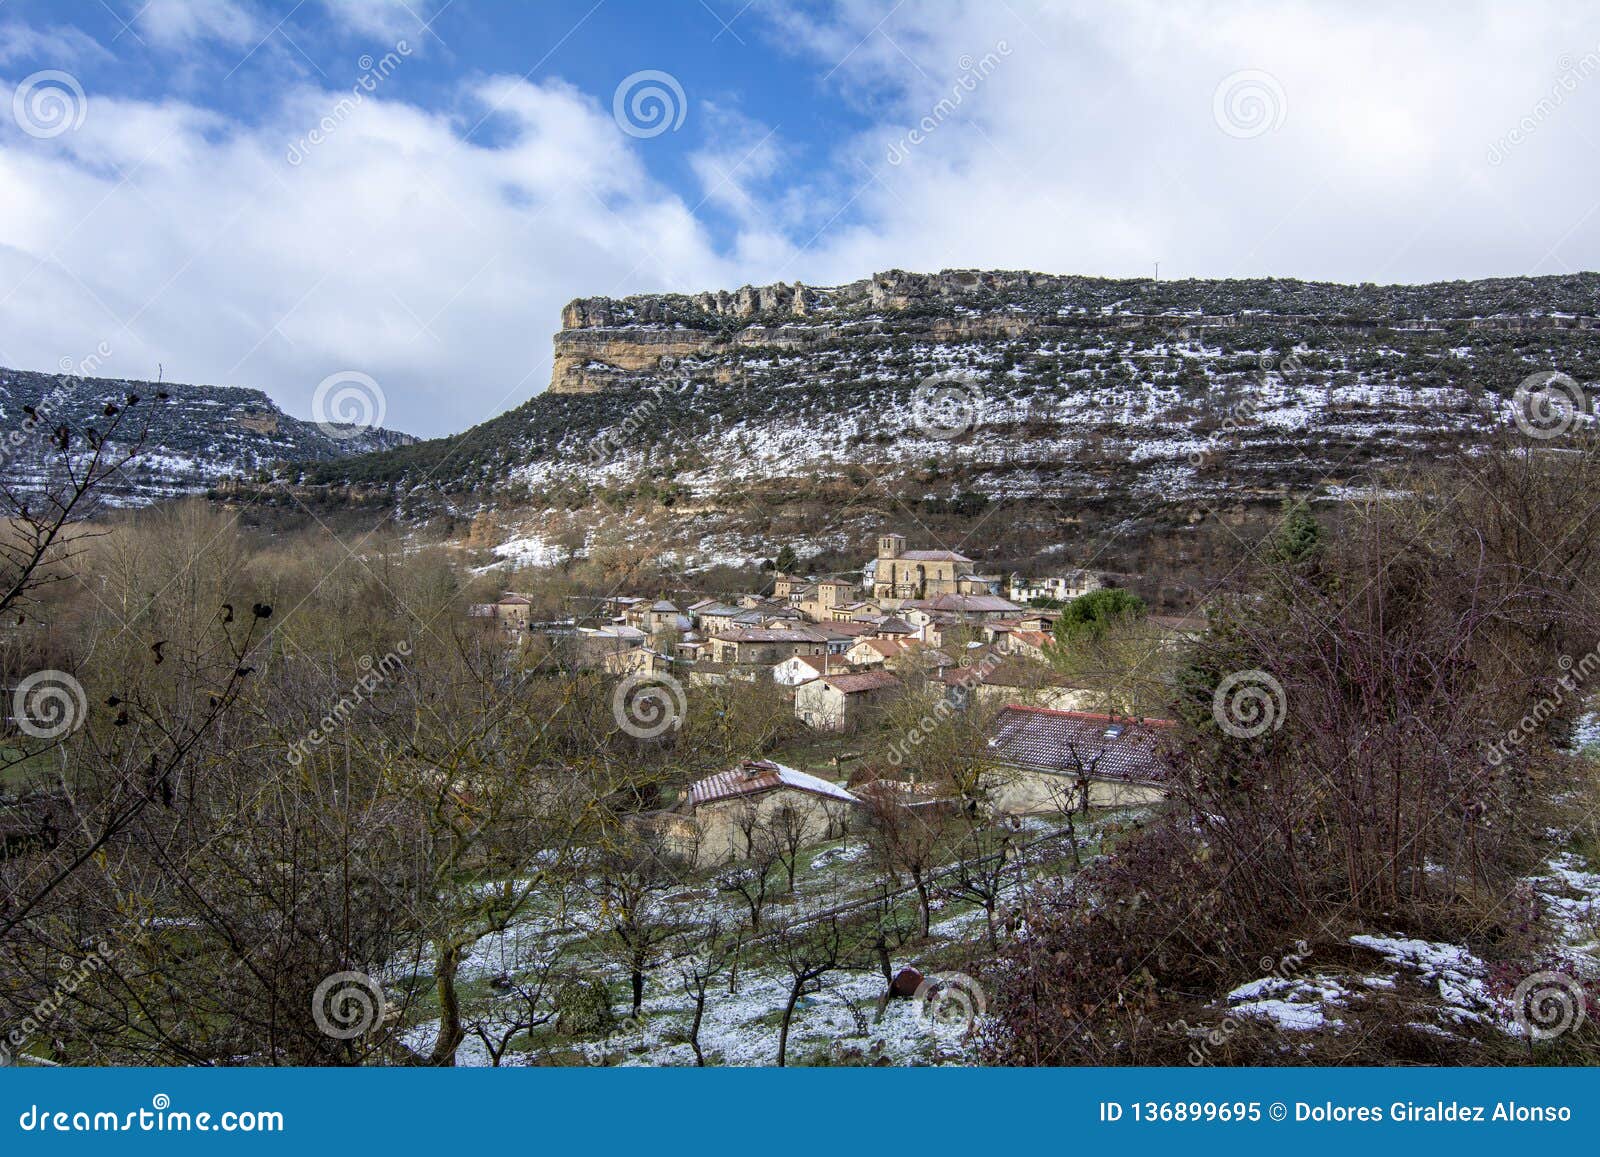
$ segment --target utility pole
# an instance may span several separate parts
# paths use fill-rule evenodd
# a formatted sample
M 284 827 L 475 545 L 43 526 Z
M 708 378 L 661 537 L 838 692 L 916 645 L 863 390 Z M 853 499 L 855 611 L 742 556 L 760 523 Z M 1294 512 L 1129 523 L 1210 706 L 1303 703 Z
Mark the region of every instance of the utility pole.
M 1159 281 L 1159 260 L 1157 259 L 1154 263 L 1154 280 Z

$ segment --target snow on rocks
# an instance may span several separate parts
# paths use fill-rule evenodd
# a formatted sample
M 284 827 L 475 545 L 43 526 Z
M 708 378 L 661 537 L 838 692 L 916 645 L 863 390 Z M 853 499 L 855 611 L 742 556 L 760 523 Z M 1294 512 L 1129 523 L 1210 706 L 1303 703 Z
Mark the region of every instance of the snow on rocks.
M 1440 1012 L 1458 1023 L 1480 1023 L 1497 1021 L 1497 1003 L 1489 988 L 1487 965 L 1464 946 L 1416 939 L 1359 934 L 1350 938 L 1351 943 L 1371 949 L 1398 966 L 1416 972 L 1420 981 L 1434 988 L 1442 1003 Z
M 1343 1021 L 1329 1017 L 1328 1007 L 1347 1004 L 1352 994 L 1337 981 L 1325 976 L 1306 978 L 1269 976 L 1242 985 L 1227 994 L 1231 1015 L 1267 1021 L 1285 1031 L 1307 1031 L 1330 1027 L 1342 1027 Z

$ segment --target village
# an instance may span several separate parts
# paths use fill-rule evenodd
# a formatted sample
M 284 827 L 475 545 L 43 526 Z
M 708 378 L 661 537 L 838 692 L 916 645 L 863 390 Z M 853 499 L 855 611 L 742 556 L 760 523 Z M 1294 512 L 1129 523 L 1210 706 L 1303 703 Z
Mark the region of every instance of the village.
M 696 598 L 610 597 L 586 621 L 532 622 L 533 599 L 510 591 L 495 603 L 472 605 L 468 615 L 510 647 L 543 640 L 565 662 L 621 678 L 620 694 L 670 686 L 669 709 L 700 688 L 740 681 L 778 687 L 813 741 L 798 745 L 805 754 L 827 751 L 825 775 L 793 767 L 757 751 L 727 770 L 686 785 L 673 809 L 640 817 L 666 848 L 704 869 L 735 862 L 749 855 L 752 819 L 769 824 L 774 814 L 798 813 L 805 846 L 833 839 L 848 827 L 852 812 L 884 797 L 925 809 L 950 788 L 921 775 L 916 749 L 922 729 L 897 734 L 883 725 L 893 706 L 913 697 L 932 711 L 922 724 L 960 716 L 987 736 L 982 805 L 993 815 L 1018 817 L 1159 803 L 1165 792 L 1159 739 L 1171 720 L 1145 714 L 1119 679 L 1073 677 L 1052 663 L 1056 626 L 1068 604 L 1107 587 L 1106 577 L 1081 569 L 1041 578 L 983 573 L 959 551 L 908 548 L 906 535 L 885 532 L 859 574 L 799 576 L 777 572 L 767 592 Z M 1145 615 L 1143 623 L 1156 650 L 1167 652 L 1205 626 L 1196 618 Z

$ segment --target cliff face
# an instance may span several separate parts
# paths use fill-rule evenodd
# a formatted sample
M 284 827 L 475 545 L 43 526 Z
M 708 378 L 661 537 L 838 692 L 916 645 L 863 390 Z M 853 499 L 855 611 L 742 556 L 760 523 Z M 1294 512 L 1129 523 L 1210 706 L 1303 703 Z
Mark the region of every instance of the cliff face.
M 686 295 L 642 295 L 619 299 L 602 297 L 574 299 L 562 312 L 562 331 L 557 334 L 550 390 L 557 393 L 594 393 L 634 387 L 633 374 L 670 368 L 677 359 L 713 356 L 740 346 L 769 346 L 779 350 L 798 350 L 839 339 L 849 325 L 876 311 L 902 312 L 920 307 L 933 307 L 921 328 L 936 340 L 1015 335 L 1030 327 L 1031 319 L 938 315 L 940 306 L 957 308 L 979 293 L 999 295 L 1030 290 L 1044 282 L 1067 281 L 1030 273 L 950 271 L 927 275 L 894 270 L 838 287 L 820 288 L 784 283 Z
M 1418 286 L 1352 286 L 1277 280 L 1156 282 L 1148 279 L 1100 279 L 1008 271 L 948 270 L 929 275 L 892 270 L 836 287 L 781 283 L 728 291 L 576 299 L 565 307 L 555 345 L 550 391 L 559 394 L 591 394 L 647 388 L 691 371 L 710 381 L 737 381 L 740 352 L 764 347 L 781 356 L 884 336 L 936 345 L 1012 340 L 1026 336 L 1069 344 L 1099 341 L 1099 331 L 1144 330 L 1180 342 L 1218 331 L 1259 331 L 1263 325 L 1343 333 L 1365 341 L 1378 331 L 1431 332 L 1600 328 L 1600 277 L 1587 273 L 1568 278 L 1506 279 Z
M 565 310 L 551 389 L 466 434 L 359 459 L 328 461 L 305 474 L 313 481 L 378 483 L 576 510 L 603 492 L 612 503 L 634 496 L 678 510 L 746 510 L 754 493 L 768 503 L 850 501 L 868 483 L 908 508 L 970 499 L 1043 504 L 1067 525 L 1090 509 L 1112 518 L 1206 519 L 1238 502 L 1274 502 L 1286 491 L 1332 499 L 1383 480 L 1389 469 L 1471 451 L 1489 427 L 1508 422 L 1519 385 L 1534 372 L 1557 370 L 1584 384 L 1600 381 L 1600 276 L 1594 273 L 1411 286 L 1337 285 L 1278 280 L 1156 282 L 968 270 L 925 275 L 893 271 L 842 286 L 776 285 L 713 293 L 579 299 Z

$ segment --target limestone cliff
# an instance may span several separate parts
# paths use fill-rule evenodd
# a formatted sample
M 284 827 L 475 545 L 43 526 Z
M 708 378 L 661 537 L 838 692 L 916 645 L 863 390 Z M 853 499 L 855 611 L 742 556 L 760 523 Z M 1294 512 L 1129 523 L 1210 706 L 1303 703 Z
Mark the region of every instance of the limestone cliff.
M 691 376 L 710 381 L 738 380 L 738 353 L 762 346 L 779 355 L 880 336 L 936 346 L 1037 336 L 1041 341 L 1092 342 L 1084 330 L 1146 330 L 1183 342 L 1210 331 L 1251 329 L 1266 325 L 1331 332 L 1494 330 L 1596 328 L 1593 275 L 1580 275 L 1574 298 L 1536 313 L 1503 313 L 1507 301 L 1525 301 L 1531 294 L 1525 278 L 1428 286 L 1343 286 L 1283 280 L 1157 282 L 1150 279 L 1104 279 L 1010 271 L 947 270 L 929 275 L 892 270 L 841 286 L 819 287 L 784 283 L 702 293 L 579 298 L 566 305 L 555 343 L 550 391 L 561 395 L 624 392 Z

